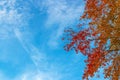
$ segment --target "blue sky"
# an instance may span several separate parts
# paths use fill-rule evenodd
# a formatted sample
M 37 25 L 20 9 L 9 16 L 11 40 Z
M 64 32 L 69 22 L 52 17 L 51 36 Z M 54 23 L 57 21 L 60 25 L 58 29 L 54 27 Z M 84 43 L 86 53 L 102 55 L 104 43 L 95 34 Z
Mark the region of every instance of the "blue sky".
M 77 25 L 80 15 L 82 15 L 84 7 L 84 4 L 82 0 L 0 0 L 0 80 L 82 80 L 82 76 L 85 66 L 84 59 L 86 58 L 81 54 L 77 54 L 73 51 L 68 52 L 64 51 L 63 46 L 66 44 L 60 39 L 62 38 L 64 29 L 70 26 L 71 28 L 71 26 L 75 27 Z M 90 79 L 93 80 L 97 80 L 95 79 Z M 100 79 L 96 79 L 99 80 L 102 80 Z

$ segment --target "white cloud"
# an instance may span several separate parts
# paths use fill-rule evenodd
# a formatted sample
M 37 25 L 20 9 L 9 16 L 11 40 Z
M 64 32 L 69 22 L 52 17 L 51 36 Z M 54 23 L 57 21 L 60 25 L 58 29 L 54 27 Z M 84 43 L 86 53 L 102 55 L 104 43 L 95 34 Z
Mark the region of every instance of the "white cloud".
M 28 22 L 27 22 L 29 18 L 28 12 L 23 9 L 20 10 L 20 7 L 22 6 L 15 6 L 19 4 L 19 5 L 22 3 L 18 3 L 17 0 L 0 0 L 0 39 L 6 39 L 11 38 L 16 39 L 12 37 L 16 37 L 20 42 L 23 46 L 23 47 L 30 56 L 32 56 L 40 53 L 39 52 L 37 49 L 36 50 L 34 46 L 28 42 L 27 42 L 30 38 L 26 36 L 29 36 L 29 33 L 27 25 Z M 27 9 L 28 7 L 29 9 L 29 7 L 25 5 L 24 7 Z
M 76 3 L 74 0 L 74 3 L 68 3 L 71 1 L 63 0 L 46 0 L 42 2 L 44 3 L 41 5 L 46 7 L 47 14 L 48 12 L 48 17 L 45 24 L 46 29 L 51 29 L 52 27 L 53 31 L 52 30 L 50 37 L 51 35 L 49 42 L 48 40 L 48 45 L 50 46 L 57 47 L 58 43 L 57 40 L 58 42 L 58 37 L 59 39 L 62 34 L 63 34 L 63 30 L 66 29 L 64 28 L 70 25 L 73 25 L 78 19 L 79 21 L 79 18 L 83 11 L 83 8 L 84 6 L 80 4 L 78 6 L 77 4 L 81 2 L 77 0 L 76 1 Z
M 48 14 L 48 18 L 46 22 L 47 27 L 49 27 L 53 24 L 54 25 L 56 23 L 64 25 L 63 27 L 67 25 L 68 24 L 73 24 L 76 19 L 79 19 L 79 17 L 83 9 L 83 6 L 82 5 L 76 6 L 76 4 L 70 4 L 65 0 L 61 0 L 57 1 L 53 0 L 47 0 L 46 6 L 47 4 L 48 8 L 48 11 L 47 9 Z
M 18 4 L 16 0 L 0 0 L 0 39 L 5 39 L 9 38 L 14 35 L 14 31 L 12 31 L 16 28 L 22 29 L 20 28 L 26 25 L 27 18 L 25 21 L 26 11 L 21 11 L 23 12 L 19 13 L 18 8 L 17 9 L 16 4 Z
M 51 62 L 50 64 L 47 59 L 48 57 L 42 52 L 40 52 L 40 50 L 38 48 L 31 44 L 30 40 L 28 39 L 26 38 L 28 38 L 25 32 L 21 32 L 19 29 L 15 29 L 14 31 L 16 35 L 16 36 L 21 44 L 22 44 L 23 48 L 24 48 L 31 58 L 34 64 L 36 69 L 32 70 L 27 67 L 28 69 L 24 72 L 16 77 L 15 80 L 55 80 L 53 79 L 58 80 L 60 80 L 60 74 L 56 72 L 55 68 L 57 67 L 51 68 L 53 67 Z
M 27 37 L 31 35 L 30 34 L 26 32 L 22 32 L 18 29 L 14 29 L 15 34 L 17 38 L 22 45 L 23 47 L 30 56 L 33 61 L 37 67 L 39 62 L 40 61 L 46 61 L 43 59 L 46 59 L 45 53 L 44 55 L 43 53 L 39 51 L 39 49 L 32 44 L 29 37 Z M 43 62 L 43 63 L 44 63 L 45 62 Z
M 45 73 L 35 72 L 30 72 L 28 73 L 24 73 L 20 76 L 20 80 L 60 80 L 60 75 L 52 72 Z M 16 80 L 18 80 L 17 78 Z
M 46 70 L 47 67 L 46 67 L 48 64 L 46 55 L 36 47 L 32 44 L 31 39 L 30 41 L 31 37 L 29 37 L 33 34 L 29 32 L 29 28 L 26 25 L 27 21 L 29 18 L 26 12 L 27 11 L 22 10 L 24 11 L 20 12 L 19 13 L 18 9 L 15 4 L 18 4 L 16 0 L 3 0 L 5 1 L 0 1 L 0 38 L 2 39 L 6 39 L 11 38 L 11 35 L 15 37 L 16 37 L 23 47 L 29 56 L 32 60 L 34 64 L 38 70 Z
M 45 55 L 43 51 L 41 51 L 31 43 L 29 36 L 32 34 L 26 29 L 24 30 L 25 27 L 23 27 L 25 24 L 26 23 L 24 19 L 26 18 L 26 13 L 19 13 L 17 9 L 15 7 L 16 0 L 3 0 L 5 1 L 0 1 L 0 23 L 0 38 L 5 38 L 5 39 L 9 37 L 10 36 L 15 34 L 15 35 L 19 41 L 22 45 L 23 47 L 30 56 L 34 63 L 37 69 L 35 70 L 37 71 L 30 71 L 32 70 L 22 73 L 24 74 L 21 74 L 14 79 L 11 80 L 60 80 L 60 79 L 62 75 L 59 71 L 60 69 L 55 70 L 57 69 L 55 68 L 59 68 L 54 66 L 58 64 L 51 65 L 53 64 L 50 63 L 48 64 L 47 56 Z M 49 46 L 50 45 L 56 46 L 58 38 L 62 35 L 64 29 L 68 24 L 70 25 L 74 23 L 74 22 L 79 16 L 81 12 L 82 6 L 75 6 L 75 4 L 73 4 L 69 5 L 66 0 L 46 0 L 42 3 L 47 7 L 48 18 L 46 22 L 46 27 L 47 29 L 52 28 L 54 29 L 53 25 L 57 23 L 59 25 L 54 33 L 53 31 L 50 38 L 50 39 L 48 42 Z M 4 78 L 3 80 L 5 80 Z
M 32 60 L 35 65 L 35 69 L 30 69 L 28 66 L 26 71 L 21 74 L 20 74 L 14 79 L 12 80 L 61 80 L 62 77 L 63 79 L 63 73 L 60 72 L 61 69 L 63 69 L 56 66 L 57 65 L 59 64 L 54 64 L 50 62 L 49 63 L 48 57 L 43 53 L 45 52 L 40 52 L 38 48 L 33 45 L 28 41 L 26 40 L 24 35 L 22 35 L 22 33 L 16 30 L 15 32 L 17 37 L 18 37 L 18 38 L 20 42 L 23 46 L 24 48 L 30 56 Z
M 17 7 L 16 9 L 16 4 L 18 4 L 16 0 L 0 0 L 0 39 L 6 39 L 11 38 L 16 36 L 16 37 L 22 45 L 23 47 L 29 55 L 33 61 L 33 62 L 37 68 L 39 63 L 40 64 L 39 62 L 41 61 L 41 62 L 46 58 L 43 58 L 43 54 L 34 46 L 31 44 L 29 39 L 31 38 L 27 37 L 31 35 L 30 34 L 28 30 L 27 31 L 28 27 L 26 25 L 28 18 L 29 18 L 26 12 L 27 11 L 22 10 L 24 11 L 20 12 L 19 12 Z M 5 79 L 4 79 L 2 80 L 7 80 Z M 1 74 L 0 77 L 1 79 Z
M 35 70 L 28 68 L 26 68 L 28 69 L 22 72 L 24 73 L 21 73 L 14 77 L 9 77 L 2 72 L 0 72 L 0 79 L 3 80 L 61 80 L 62 76 L 61 77 L 61 73 L 55 72 L 54 70 L 45 72 L 40 71 L 33 69 Z
M 0 75 L 0 78 L 2 78 L 2 80 L 61 80 L 62 74 L 58 71 L 62 69 L 58 69 L 58 67 L 54 66 L 58 64 L 54 64 L 53 66 L 53 63 L 48 63 L 50 62 L 46 59 L 49 57 L 46 57 L 46 55 L 38 49 L 38 48 L 31 44 L 29 40 L 31 38 L 27 39 L 29 37 L 26 37 L 30 34 L 26 35 L 28 33 L 22 32 L 18 29 L 14 29 L 15 34 L 17 38 L 22 45 L 23 47 L 29 55 L 31 58 L 34 64 L 35 64 L 35 68 L 33 69 L 29 68 L 32 66 L 29 66 L 25 67 L 23 71 L 20 71 L 24 73 L 20 73 L 16 76 L 14 77 L 16 78 L 10 78 L 6 75 Z

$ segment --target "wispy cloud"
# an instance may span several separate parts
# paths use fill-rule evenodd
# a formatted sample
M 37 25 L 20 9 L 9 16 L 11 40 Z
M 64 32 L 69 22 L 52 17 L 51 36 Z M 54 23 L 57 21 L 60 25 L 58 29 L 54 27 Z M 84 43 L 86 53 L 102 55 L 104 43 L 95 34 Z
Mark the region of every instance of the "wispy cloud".
M 61 80 L 64 74 L 61 73 L 60 70 L 62 71 L 62 68 L 60 68 L 57 66 L 55 65 L 59 65 L 57 63 L 55 64 L 51 62 L 49 62 L 48 58 L 45 53 L 48 51 L 45 51 L 45 52 L 33 45 L 30 39 L 32 38 L 28 37 L 32 35 L 28 30 L 28 27 L 26 26 L 28 17 L 27 16 L 26 11 L 24 11 L 18 12 L 20 11 L 16 8 L 16 4 L 15 6 L 17 0 L 4 0 L 0 1 L 0 38 L 3 39 L 11 38 L 11 35 L 15 37 L 16 37 L 23 47 L 26 52 L 32 60 L 36 68 L 35 70 L 31 70 L 27 67 L 29 70 L 30 71 L 26 71 L 19 75 L 14 79 L 11 80 Z M 80 14 L 83 6 L 75 6 L 75 5 L 77 2 L 74 4 L 67 4 L 69 3 L 65 0 L 44 0 L 42 3 L 42 7 L 43 5 L 46 9 L 46 13 L 47 11 L 48 17 L 45 26 L 46 29 L 50 29 L 52 28 L 53 30 L 49 37 L 51 37 L 50 38 L 47 44 L 55 47 L 56 45 L 57 47 L 58 42 L 57 42 L 59 37 L 62 35 L 64 29 L 68 24 L 71 25 L 75 22 L 75 20 L 79 19 Z M 56 24 L 58 25 L 55 31 L 54 30 L 54 24 Z M 32 1 L 36 1 L 37 3 L 37 0 L 30 0 Z M 40 3 L 41 0 L 39 0 Z M 4 77 L 4 75 L 1 76 Z M 5 80 L 4 78 L 3 80 Z
M 61 76 L 62 78 L 61 73 L 56 72 L 53 70 L 54 71 L 49 71 L 45 72 L 39 71 L 35 69 L 34 70 L 30 68 L 26 67 L 28 68 L 24 71 L 21 71 L 24 73 L 21 73 L 14 77 L 9 77 L 3 73 L 1 71 L 0 74 L 0 79 L 3 80 L 61 80 Z
M 72 25 L 78 20 L 79 20 L 79 18 L 83 11 L 83 7 L 85 6 L 79 4 L 79 5 L 76 4 L 81 2 L 77 0 L 78 1 L 73 1 L 73 3 L 69 3 L 69 1 L 65 0 L 45 0 L 44 2 L 43 0 L 43 4 L 42 6 L 46 7 L 46 11 L 48 15 L 48 17 L 46 21 L 45 26 L 47 29 L 51 29 L 52 28 L 53 30 L 50 36 L 51 36 L 49 42 L 48 40 L 48 45 L 56 47 L 58 44 L 58 38 L 61 38 L 59 37 L 63 34 L 63 30 L 65 29 L 65 27 Z
M 32 39 L 28 36 L 31 36 L 31 32 L 30 34 L 29 29 L 26 25 L 28 16 L 27 18 L 25 17 L 29 15 L 26 14 L 26 11 L 19 12 L 18 7 L 17 9 L 15 4 L 18 2 L 15 0 L 11 1 L 5 0 L 6 1 L 1 1 L 0 14 L 0 22 L 1 22 L 0 24 L 1 38 L 8 39 L 6 38 L 11 38 L 11 34 L 12 35 L 17 38 L 19 42 L 20 42 L 27 54 L 29 54 L 29 56 L 32 60 L 35 66 L 36 66 L 36 70 L 41 72 L 37 73 L 32 72 L 35 74 L 31 74 L 25 73 L 25 76 L 27 77 L 26 80 L 29 80 L 27 76 L 26 75 L 30 75 L 29 76 L 33 75 L 35 76 L 30 78 L 33 80 L 36 80 L 36 78 L 39 80 L 40 80 L 39 77 L 44 78 L 50 77 L 49 74 L 50 74 L 55 71 L 50 72 L 52 71 L 48 69 L 47 65 L 48 66 L 50 67 L 53 65 L 49 64 L 48 65 L 48 61 L 46 55 L 45 56 L 44 52 L 40 51 L 37 47 L 33 45 L 31 40 L 29 39 Z M 49 76 L 45 77 L 45 75 L 47 74 Z M 45 74 L 44 76 L 42 73 L 44 73 Z M 51 78 L 48 80 L 52 80 Z M 44 71 L 47 72 L 45 73 L 44 72 Z M 41 74 L 42 74 L 42 76 L 40 76 Z M 43 78 L 42 80 L 44 80 Z
M 76 19 L 79 19 L 79 17 L 81 13 L 83 10 L 83 5 L 77 5 L 76 7 L 76 3 L 71 4 L 69 3 L 65 0 L 61 0 L 57 1 L 53 0 L 47 0 L 46 5 L 48 8 L 47 10 L 48 14 L 48 18 L 46 22 L 46 26 L 49 27 L 50 27 L 57 23 L 60 24 L 64 25 L 73 24 Z
M 43 73 L 45 72 L 40 73 L 42 72 L 29 71 L 27 72 L 26 72 L 21 75 L 14 80 L 61 80 L 61 76 L 57 73 L 53 72 L 55 71 L 51 72 Z
M 18 4 L 16 0 L 1 0 L 0 3 L 0 39 L 2 39 L 11 38 L 9 37 L 14 35 L 14 29 L 17 28 L 21 29 L 21 27 L 24 28 L 22 27 L 26 25 L 27 18 L 25 18 L 29 16 L 27 14 L 26 16 L 26 11 L 19 12 L 18 9 L 19 7 L 19 11 L 21 6 L 17 7 L 16 4 Z
M 33 58 L 36 58 L 33 56 L 37 55 L 39 58 L 43 56 L 40 56 L 38 49 L 28 42 L 27 43 L 28 39 L 27 38 L 29 37 L 24 38 L 27 32 L 28 33 L 29 33 L 27 29 L 28 29 L 27 24 L 29 22 L 27 22 L 29 18 L 28 16 L 29 16 L 25 10 L 23 9 L 20 10 L 21 6 L 18 6 L 18 4 L 20 5 L 21 3 L 18 3 L 17 0 L 0 0 L 0 39 L 6 39 L 11 38 L 15 39 L 15 37 L 17 38 L 19 42 L 23 45 L 23 47 L 30 56 L 33 61 L 34 64 L 36 61 L 37 60 Z M 26 8 L 30 8 L 25 6 L 24 6 Z M 39 57 L 38 55 L 39 53 Z M 35 65 L 37 65 L 36 63 Z

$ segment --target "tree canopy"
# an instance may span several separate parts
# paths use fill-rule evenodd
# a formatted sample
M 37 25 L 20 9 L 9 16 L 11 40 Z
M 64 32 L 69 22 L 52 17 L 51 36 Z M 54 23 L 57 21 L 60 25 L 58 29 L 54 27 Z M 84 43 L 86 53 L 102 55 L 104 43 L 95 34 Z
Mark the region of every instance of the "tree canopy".
M 66 30 L 66 33 L 70 33 L 69 36 L 71 36 L 70 39 L 67 39 L 70 37 L 66 36 L 64 38 L 70 41 L 66 44 L 65 49 L 65 50 L 69 51 L 69 50 L 73 49 L 77 52 L 76 53 L 80 52 L 84 55 L 87 56 L 87 60 L 85 60 L 86 64 L 86 67 L 84 71 L 83 79 L 89 79 L 89 77 L 93 77 L 98 70 L 98 69 L 102 67 L 104 70 L 104 78 L 108 78 L 111 80 L 119 80 L 120 78 L 120 0 L 85 0 L 85 7 L 83 15 L 80 17 L 80 21 L 84 20 L 82 21 L 91 20 L 87 23 L 86 24 L 85 22 L 81 24 L 80 25 L 78 29 L 80 31 L 75 31 L 74 29 L 70 29 Z M 87 25 L 89 27 L 85 28 L 83 27 Z M 82 27 L 85 29 L 80 29 Z M 94 43 L 93 45 L 91 44 Z

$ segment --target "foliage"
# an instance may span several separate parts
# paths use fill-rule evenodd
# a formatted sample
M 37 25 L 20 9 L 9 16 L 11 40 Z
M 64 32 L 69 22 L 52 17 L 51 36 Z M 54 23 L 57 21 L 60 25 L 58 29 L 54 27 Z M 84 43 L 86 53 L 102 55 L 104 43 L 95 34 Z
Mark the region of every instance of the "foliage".
M 97 72 L 100 67 L 103 67 L 104 69 L 105 78 L 109 78 L 111 80 L 119 80 L 120 78 L 120 0 L 85 0 L 85 9 L 83 14 L 80 18 L 80 22 L 82 20 L 90 20 L 90 22 L 88 24 L 88 28 L 86 28 L 82 30 L 79 29 L 81 28 L 77 28 L 81 31 L 75 32 L 75 30 L 69 30 L 69 28 L 66 32 L 68 33 L 69 31 L 71 38 L 67 40 L 71 41 L 65 46 L 65 50 L 70 51 L 68 50 L 74 49 L 78 54 L 79 50 L 83 55 L 87 56 L 87 60 L 85 60 L 86 64 L 86 67 L 84 71 L 83 79 L 89 79 L 89 77 L 93 77 L 95 73 L 96 72 Z M 83 23 L 79 25 L 82 27 L 86 26 L 85 25 L 85 23 Z M 92 44 L 92 43 L 93 41 L 94 43 L 94 48 Z

